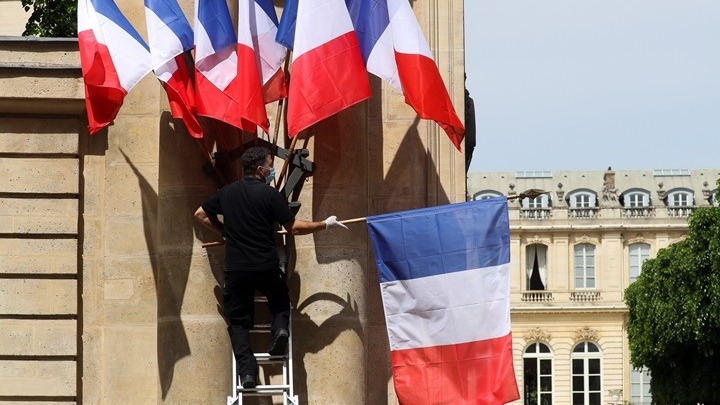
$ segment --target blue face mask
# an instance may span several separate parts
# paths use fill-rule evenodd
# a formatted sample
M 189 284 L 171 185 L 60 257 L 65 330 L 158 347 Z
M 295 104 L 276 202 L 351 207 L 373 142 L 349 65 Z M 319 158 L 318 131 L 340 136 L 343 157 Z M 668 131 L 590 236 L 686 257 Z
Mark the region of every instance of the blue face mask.
M 266 184 L 269 184 L 274 180 L 275 176 L 275 168 L 273 167 L 274 168 L 270 168 L 270 172 L 269 173 L 266 177 L 265 180 Z

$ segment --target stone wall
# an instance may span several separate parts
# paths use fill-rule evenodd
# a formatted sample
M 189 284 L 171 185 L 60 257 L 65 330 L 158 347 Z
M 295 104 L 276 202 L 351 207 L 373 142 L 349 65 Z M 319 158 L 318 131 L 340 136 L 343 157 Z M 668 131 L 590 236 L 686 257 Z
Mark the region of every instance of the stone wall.
M 163 90 L 151 73 L 130 92 L 115 122 L 92 137 L 87 132 L 76 40 L 0 39 L 0 271 L 0 405 L 26 402 L 108 404 L 222 404 L 231 390 L 231 351 L 220 308 L 219 289 L 222 282 L 222 248 L 202 249 L 201 243 L 218 239 L 195 223 L 192 213 L 219 185 L 204 169 L 210 149 L 232 150 L 251 138 L 228 127 L 203 120 L 206 139 L 198 143 L 169 114 Z M 464 158 L 434 123 L 419 120 L 399 93 L 372 77 L 373 98 L 316 125 L 297 144 L 307 149 L 317 168 L 304 184 L 298 218 L 320 220 L 334 213 L 342 219 L 461 201 L 465 198 Z M 365 225 L 357 222 L 349 231 L 329 231 L 287 240 L 290 264 L 288 281 L 294 306 L 295 389 L 303 404 L 396 404 L 391 388 L 388 347 L 376 273 Z M 458 111 L 463 111 L 463 63 L 462 1 L 418 0 L 411 2 L 431 46 Z M 119 0 L 118 5 L 144 37 L 143 4 Z M 221 168 L 228 179 L 238 175 L 236 162 Z M 191 16 L 192 1 L 181 1 L 182 8 Z M 268 105 L 269 116 L 274 120 L 276 105 Z M 290 142 L 281 135 L 281 144 L 288 148 Z

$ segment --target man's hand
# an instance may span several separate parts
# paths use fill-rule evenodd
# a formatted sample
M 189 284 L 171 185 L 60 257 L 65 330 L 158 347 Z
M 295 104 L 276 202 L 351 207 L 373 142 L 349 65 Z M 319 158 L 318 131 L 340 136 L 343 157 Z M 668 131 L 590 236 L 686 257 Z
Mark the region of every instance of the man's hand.
M 337 220 L 337 216 L 333 215 L 324 220 L 326 229 L 339 228 L 349 229 L 348 228 L 348 227 Z

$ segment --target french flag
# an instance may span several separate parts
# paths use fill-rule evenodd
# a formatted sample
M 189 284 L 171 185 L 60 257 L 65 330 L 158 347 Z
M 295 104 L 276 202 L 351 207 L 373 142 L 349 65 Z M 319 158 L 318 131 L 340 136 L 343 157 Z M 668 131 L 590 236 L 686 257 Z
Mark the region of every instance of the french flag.
M 288 53 L 286 48 L 275 41 L 278 30 L 278 20 L 272 0 L 239 0 L 239 9 L 238 40 L 240 53 L 240 46 L 246 46 L 254 51 L 261 74 L 265 104 L 287 97 L 286 81 L 283 66 Z
M 225 0 L 198 0 L 195 4 L 195 65 L 197 114 L 210 117 L 224 122 L 249 132 L 256 132 L 258 123 L 251 120 L 242 108 L 240 101 L 242 84 L 238 79 L 238 64 L 237 49 L 238 45 L 234 27 Z
M 245 117 L 258 125 L 268 132 L 269 128 L 269 122 L 265 107 L 266 102 L 274 101 L 286 96 L 285 78 L 281 67 L 287 52 L 281 45 L 275 42 L 275 38 L 277 31 L 277 18 L 272 0 L 238 0 L 238 30 L 237 47 L 239 94 L 240 109 L 245 112 Z M 264 87 L 267 82 L 269 87 Z
M 148 33 L 148 39 L 154 72 L 163 85 L 168 97 L 171 113 L 174 118 L 182 120 L 191 136 L 198 138 L 203 138 L 202 129 L 196 117 L 195 93 L 188 66 L 189 51 L 193 49 L 193 31 L 176 0 L 145 0 L 146 18 Z
M 346 0 L 347 4 L 358 38 L 367 70 L 386 81 L 404 94 L 406 103 L 412 107 L 421 118 L 433 120 L 445 131 L 457 149 L 461 151 L 461 143 L 465 134 L 464 126 L 458 117 L 430 50 L 408 0 Z
M 85 90 L 85 100 L 88 117 L 88 127 L 90 134 L 96 133 L 108 125 L 115 119 L 126 95 L 151 69 L 150 51 L 144 41 L 112 0 L 78 0 L 78 39 Z
M 504 197 L 368 217 L 367 221 L 378 271 L 390 346 L 394 385 L 401 405 L 488 405 L 503 404 L 520 398 L 513 367 L 509 296 L 510 246 L 507 201 Z
M 291 137 L 314 124 L 344 109 L 369 98 L 371 94 L 368 80 L 359 46 L 347 8 L 343 0 L 326 0 L 321 2 L 301 1 L 284 10 L 277 35 L 279 39 L 293 37 L 287 30 L 295 28 L 293 44 L 292 77 L 290 82 L 287 118 L 288 132 Z

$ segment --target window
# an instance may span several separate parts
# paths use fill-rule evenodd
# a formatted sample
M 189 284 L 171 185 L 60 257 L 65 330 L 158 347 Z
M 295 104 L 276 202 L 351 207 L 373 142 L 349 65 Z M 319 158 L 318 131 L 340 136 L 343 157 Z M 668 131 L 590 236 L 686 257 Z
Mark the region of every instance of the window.
M 572 378 L 571 382 L 572 400 L 572 405 L 601 405 L 601 355 L 597 346 L 591 342 L 581 342 L 572 350 L 571 357 Z
M 650 253 L 650 245 L 643 243 L 636 243 L 629 246 L 629 273 L 630 283 L 635 282 L 641 272 L 642 265 L 645 261 L 649 259 Z
M 577 289 L 594 289 L 596 285 L 595 280 L 595 249 L 594 245 L 585 243 L 586 244 L 579 244 L 574 247 L 574 265 L 575 287 Z
M 635 192 L 630 192 L 624 195 L 623 198 L 624 206 L 627 208 L 637 208 L 648 207 L 650 204 L 650 197 L 649 193 L 641 191 L 633 191 Z
M 692 192 L 680 190 L 681 191 L 673 191 L 667 194 L 667 205 L 670 207 L 689 207 L 694 205 L 694 202 Z
M 588 191 L 577 191 L 573 192 L 568 196 L 570 208 L 592 208 L 596 207 L 596 203 L 597 199 L 595 193 Z
M 720 201 L 717 196 L 718 190 L 718 189 L 712 191 L 710 196 L 709 201 L 710 205 L 715 206 L 720 206 Z
M 630 402 L 631 405 L 648 405 L 652 404 L 652 397 L 650 393 L 650 386 L 651 376 L 649 371 L 646 367 L 641 369 L 634 369 L 631 371 Z
M 547 277 L 548 273 L 547 262 L 547 246 L 538 244 L 527 245 L 526 252 L 526 285 L 528 290 L 547 290 Z
M 533 343 L 528 346 L 523 355 L 524 397 L 524 405 L 550 405 L 553 403 L 552 394 L 552 384 L 553 356 L 548 346 L 542 343 Z
M 547 194 L 544 194 L 534 198 L 524 198 L 522 202 L 523 208 L 530 209 L 536 209 L 545 208 L 549 207 L 549 198 Z
M 493 190 L 485 190 L 475 193 L 473 196 L 473 200 L 479 200 L 492 198 L 501 197 L 502 195 L 501 193 Z

